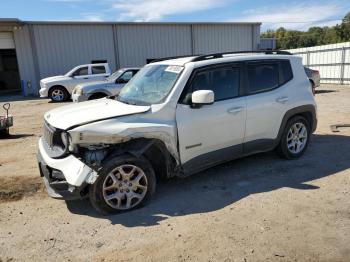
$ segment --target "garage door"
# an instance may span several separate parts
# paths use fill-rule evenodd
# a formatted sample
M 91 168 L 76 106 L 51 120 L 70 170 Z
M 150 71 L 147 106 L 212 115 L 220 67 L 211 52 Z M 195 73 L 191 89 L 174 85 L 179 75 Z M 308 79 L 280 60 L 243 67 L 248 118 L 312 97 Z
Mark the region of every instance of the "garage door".
M 12 32 L 0 32 L 0 49 L 15 49 L 14 41 Z

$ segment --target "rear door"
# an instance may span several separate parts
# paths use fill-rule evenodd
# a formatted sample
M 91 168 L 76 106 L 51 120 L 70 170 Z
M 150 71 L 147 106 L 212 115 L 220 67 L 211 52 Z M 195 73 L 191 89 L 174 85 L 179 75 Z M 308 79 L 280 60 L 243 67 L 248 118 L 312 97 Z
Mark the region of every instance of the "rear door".
M 246 101 L 244 97 L 241 97 L 241 86 L 242 82 L 241 73 L 242 72 L 240 64 L 230 64 L 204 68 L 195 70 L 178 103 L 176 111 L 176 117 L 178 132 L 180 155 L 182 164 L 186 173 L 191 173 L 207 167 L 214 164 L 236 157 L 242 153 L 242 145 L 245 127 L 246 109 Z M 210 105 L 204 105 L 199 108 L 192 107 L 190 100 L 192 92 L 198 90 L 211 90 L 214 92 L 215 102 Z
M 246 79 L 247 83 L 245 92 L 247 96 L 247 112 L 246 129 L 244 141 L 246 143 L 245 148 L 245 152 L 265 150 L 265 148 L 272 144 L 277 137 L 283 116 L 289 107 L 289 99 L 293 75 L 289 60 L 260 60 L 258 61 L 250 61 L 245 63 Z

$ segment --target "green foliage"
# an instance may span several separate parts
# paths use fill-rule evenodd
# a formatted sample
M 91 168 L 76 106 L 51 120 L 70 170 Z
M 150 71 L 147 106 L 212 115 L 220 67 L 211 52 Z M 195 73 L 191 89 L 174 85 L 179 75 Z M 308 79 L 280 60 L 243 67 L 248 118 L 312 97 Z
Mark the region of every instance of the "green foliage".
M 341 24 L 331 27 L 311 27 L 306 31 L 288 30 L 282 27 L 281 27 L 276 30 L 268 30 L 261 34 L 261 38 L 276 38 L 277 45 L 277 49 L 290 49 L 304 47 L 308 47 L 350 41 L 350 11 L 343 19 Z

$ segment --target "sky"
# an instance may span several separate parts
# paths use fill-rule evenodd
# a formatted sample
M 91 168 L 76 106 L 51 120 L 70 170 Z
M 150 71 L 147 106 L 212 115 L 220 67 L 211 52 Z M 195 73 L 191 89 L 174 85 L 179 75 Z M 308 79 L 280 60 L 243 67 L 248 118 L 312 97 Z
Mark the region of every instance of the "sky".
M 269 29 L 275 29 L 282 26 L 288 29 L 305 30 L 312 26 L 332 26 L 340 22 L 346 13 L 350 11 L 350 0 L 268 0 L 263 1 L 251 0 L 0 0 L 0 18 L 17 18 L 26 21 L 106 21 L 157 22 L 262 22 L 262 31 Z

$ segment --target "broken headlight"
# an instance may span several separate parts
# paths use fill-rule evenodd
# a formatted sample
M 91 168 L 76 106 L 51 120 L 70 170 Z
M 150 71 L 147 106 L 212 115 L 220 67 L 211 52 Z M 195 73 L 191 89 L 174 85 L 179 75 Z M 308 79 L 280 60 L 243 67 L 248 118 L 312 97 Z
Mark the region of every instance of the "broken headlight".
M 71 139 L 69 134 L 68 133 L 63 131 L 61 134 L 61 140 L 65 150 L 67 150 L 69 146 L 70 142 Z

